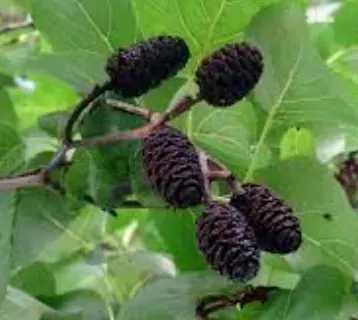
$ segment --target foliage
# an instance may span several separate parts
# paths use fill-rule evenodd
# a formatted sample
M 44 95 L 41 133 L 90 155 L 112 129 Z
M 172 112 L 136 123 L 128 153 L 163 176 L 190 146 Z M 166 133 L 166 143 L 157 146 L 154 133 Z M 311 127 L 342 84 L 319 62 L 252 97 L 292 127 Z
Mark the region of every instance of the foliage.
M 307 1 L 263 0 L 251 1 L 181 0 L 7 0 L 0 4 L 0 27 L 23 21 L 26 13 L 30 13 L 35 25 L 0 33 L 0 177 L 6 177 L 47 163 L 57 146 L 71 106 L 96 84 L 102 84 L 106 79 L 104 68 L 106 59 L 116 48 L 158 34 L 181 35 L 189 45 L 192 56 L 186 68 L 177 76 L 132 102 L 156 111 L 164 110 L 191 90 L 195 70 L 201 59 L 224 44 L 245 39 L 254 42 L 263 52 L 265 67 L 262 79 L 249 97 L 232 107 L 224 109 L 214 108 L 202 102 L 175 121 L 175 125 L 187 134 L 194 143 L 222 162 L 241 179 L 260 182 L 269 186 L 292 205 L 299 217 L 303 231 L 303 246 L 296 253 L 284 256 L 263 254 L 259 275 L 251 283 L 255 285 L 278 286 L 278 290 L 265 305 L 254 304 L 232 310 L 225 317 L 242 320 L 261 319 L 309 319 L 340 320 L 358 317 L 358 295 L 355 282 L 358 269 L 358 216 L 332 171 L 335 155 L 358 149 L 358 72 L 356 57 L 358 52 L 357 23 L 358 1 L 343 1 L 339 9 L 332 14 L 333 21 L 306 23 L 305 12 L 312 4 Z M 194 229 L 195 217 L 202 208 L 172 210 L 157 199 L 143 179 L 137 142 L 123 142 L 91 149 L 83 149 L 75 151 L 72 167 L 55 172 L 67 191 L 66 198 L 56 191 L 39 188 L 0 192 L 0 318 L 8 320 L 22 319 L 26 315 L 27 320 L 95 320 L 194 319 L 197 301 L 206 295 L 232 292 L 243 287 L 211 272 L 196 248 Z M 78 135 L 89 137 L 115 130 L 128 130 L 142 124 L 138 117 L 107 108 L 98 100 L 95 107 L 84 117 Z M 228 200 L 225 188 L 215 183 L 215 197 Z M 115 209 L 117 218 L 107 214 Z M 87 196 L 93 203 L 84 202 Z

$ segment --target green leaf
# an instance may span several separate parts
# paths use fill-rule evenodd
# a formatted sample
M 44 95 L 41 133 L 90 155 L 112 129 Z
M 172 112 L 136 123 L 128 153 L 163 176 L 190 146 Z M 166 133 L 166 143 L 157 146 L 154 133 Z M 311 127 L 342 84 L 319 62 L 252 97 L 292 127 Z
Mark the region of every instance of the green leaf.
M 94 190 L 101 190 L 96 198 L 103 205 L 108 208 L 116 208 L 127 195 L 131 193 L 130 186 L 130 161 L 139 143 L 132 140 L 97 147 L 98 152 L 94 154 L 86 151 L 83 156 L 78 156 L 87 162 L 87 168 L 91 173 L 85 181 L 90 179 L 89 185 L 93 195 L 95 195 Z M 144 124 L 144 121 L 138 117 L 115 110 L 104 104 L 103 101 L 99 101 L 94 107 L 89 114 L 86 115 L 80 129 L 81 134 L 85 138 L 102 135 L 111 132 L 134 129 Z M 77 167 L 79 173 L 82 177 L 86 175 L 84 167 L 81 167 L 81 159 Z M 103 175 L 103 178 L 98 179 L 98 174 Z M 75 176 L 71 181 L 79 181 Z M 101 185 L 108 189 L 102 191 Z
M 0 261 L 0 271 L 1 269 L 0 278 L 0 306 L 4 299 L 9 278 L 9 274 L 11 263 L 11 235 L 13 220 L 15 197 L 15 193 L 11 192 L 0 192 L 0 252 L 2 257 Z
M 145 37 L 161 34 L 168 34 L 179 35 L 184 38 L 190 47 L 192 58 L 188 66 L 187 75 L 193 72 L 198 62 L 212 51 L 226 43 L 241 39 L 244 29 L 251 19 L 261 8 L 275 0 L 258 0 L 253 2 L 249 0 L 235 1 L 222 1 L 210 0 L 206 1 L 194 0 L 190 1 L 166 0 L 148 1 L 134 0 L 133 5 L 138 21 L 140 29 Z
M 352 320 L 358 316 L 358 296 L 350 293 L 345 298 L 340 312 L 337 318 L 337 320 L 341 320 L 352 319 Z
M 14 129 L 14 125 L 2 123 L 0 122 L 0 177 L 5 177 L 13 173 L 22 166 L 24 159 L 24 145 L 15 128 Z
M 348 79 L 354 80 L 353 81 L 356 86 L 358 82 L 358 62 L 357 64 L 358 47 L 354 46 L 345 50 L 338 51 L 338 52 L 330 57 L 327 62 L 332 69 Z
M 136 252 L 126 252 L 113 255 L 108 257 L 108 270 L 111 283 L 118 302 L 122 303 L 137 292 L 142 287 L 151 282 L 164 278 L 170 278 L 174 276 L 176 271 L 175 267 L 171 261 L 161 254 L 144 251 L 138 251 Z
M 77 101 L 77 96 L 70 86 L 50 76 L 29 74 L 28 79 L 29 81 L 33 81 L 35 86 L 33 90 L 29 92 L 15 88 L 11 88 L 9 91 L 11 98 L 15 106 L 19 119 L 19 125 L 21 129 L 26 128 L 26 129 L 35 125 L 38 117 L 51 112 L 58 112 L 72 106 Z
M 343 133 L 347 128 L 356 126 L 358 122 L 357 107 L 342 93 L 340 84 L 331 72 L 327 68 L 311 44 L 304 13 L 293 5 L 281 5 L 271 6 L 261 11 L 253 20 L 247 31 L 248 38 L 259 45 L 263 53 L 265 64 L 265 70 L 261 79 L 254 92 L 255 101 L 268 110 L 268 115 L 258 141 L 257 147 L 248 171 L 246 179 L 250 179 L 257 166 L 262 148 L 270 135 L 276 129 L 287 129 L 293 126 L 301 126 L 311 129 L 328 128 L 334 126 Z
M 54 276 L 52 271 L 51 266 L 44 263 L 39 262 L 35 262 L 35 263 L 24 269 L 12 276 L 11 285 L 33 296 L 50 296 L 55 294 L 56 290 L 56 285 Z
M 73 259 L 68 259 L 60 261 L 59 263 L 53 266 L 53 273 L 54 271 L 57 287 L 57 295 L 65 295 L 69 293 L 83 290 L 97 292 L 103 299 L 107 300 L 111 299 L 112 292 L 107 271 L 104 264 L 105 260 L 93 263 L 90 258 L 94 252 L 93 251 L 89 254 L 83 255 L 83 254 Z
M 116 320 L 142 320 L 146 319 L 171 320 L 190 320 L 195 318 L 195 311 L 197 300 L 206 295 L 217 294 L 227 291 L 234 286 L 225 279 L 212 272 L 204 272 L 200 273 L 188 273 L 180 275 L 173 279 L 164 279 L 156 281 L 146 286 L 141 290 L 129 301 L 123 305 Z
M 80 92 L 84 92 L 88 91 L 97 83 L 103 82 L 107 77 L 104 71 L 104 67 L 106 58 L 95 52 L 90 52 L 79 49 L 75 52 L 57 52 L 49 54 L 47 53 L 41 53 L 31 58 L 27 63 L 26 68 L 27 72 L 46 74 L 57 78 L 71 85 Z
M 155 222 L 159 232 L 163 239 L 166 245 L 168 253 L 172 255 L 176 265 L 181 271 L 193 271 L 206 269 L 208 266 L 200 254 L 196 246 L 195 229 L 195 221 L 196 215 L 191 209 L 185 210 L 177 210 L 159 209 L 151 209 L 150 212 L 152 218 Z
M 1 118 L 0 122 L 7 124 L 16 124 L 18 120 L 18 117 L 15 111 L 14 107 L 10 98 L 8 92 L 3 89 L 0 88 L 0 98 Z
M 54 296 L 50 299 L 47 299 L 47 303 L 60 312 L 64 314 L 68 314 L 69 320 L 77 320 L 81 319 L 86 320 L 103 320 L 109 318 L 108 313 L 107 306 L 105 302 L 99 295 L 92 291 L 86 290 L 79 290 L 60 296 Z M 63 320 L 59 315 L 58 318 L 49 318 L 56 320 Z M 77 317 L 71 318 L 70 314 L 76 315 Z M 65 317 L 64 320 L 68 320 Z
M 356 18 L 358 14 L 358 1 L 354 0 L 352 1 L 347 1 L 340 6 L 335 15 L 334 23 L 333 23 L 336 39 L 339 43 L 345 46 L 349 46 L 354 45 L 358 43 L 358 27 L 356 22 Z
M 105 222 L 106 216 L 99 210 L 92 207 L 86 207 L 79 212 L 70 212 L 70 203 L 56 193 L 45 190 L 35 190 L 24 190 L 19 193 L 16 209 L 16 219 L 13 234 L 13 261 L 15 266 L 24 268 L 23 267 L 36 261 L 52 263 L 69 256 L 76 251 L 91 248 L 94 242 L 101 238 L 102 234 L 101 224 Z
M 28 59 L 33 55 L 37 53 L 38 49 L 38 45 L 36 41 L 32 40 L 24 41 L 11 45 L 6 45 L 2 46 L 0 53 L 0 72 L 9 75 L 14 75 L 12 76 L 20 75 L 24 72 Z
M 130 1 L 126 0 L 121 1 L 115 0 L 111 0 L 101 3 L 97 1 L 83 0 L 71 0 L 67 1 L 47 0 L 30 0 L 31 8 L 31 12 L 37 27 L 46 37 L 56 51 L 61 52 L 68 52 L 81 50 L 98 53 L 105 56 L 114 51 L 117 45 L 122 45 L 131 43 L 135 37 L 136 33 L 136 23 L 131 12 Z M 51 19 L 47 18 L 51 15 Z
M 270 187 L 281 197 L 290 203 L 298 214 L 302 226 L 303 236 L 303 244 L 297 252 L 288 257 L 288 261 L 299 270 L 304 270 L 318 264 L 330 265 L 340 269 L 346 274 L 350 276 L 354 275 L 358 265 L 358 251 L 356 247 L 358 240 L 358 220 L 341 188 L 331 172 L 324 166 L 312 159 L 300 157 L 281 161 L 263 170 L 259 170 L 255 176 L 255 180 L 262 181 Z
M 50 113 L 49 113 L 39 117 L 38 120 L 38 124 L 39 128 L 45 132 L 50 136 L 59 139 L 64 131 L 63 131 L 65 127 L 67 121 L 69 117 L 69 111 L 55 111 Z
M 305 273 L 298 285 L 292 292 L 288 291 L 284 291 L 276 296 L 268 303 L 264 307 L 260 315 L 255 319 L 262 320 L 274 320 L 278 319 L 287 320 L 313 319 L 318 320 L 334 320 L 339 312 L 342 304 L 343 299 L 346 293 L 347 285 L 344 276 L 336 269 L 324 266 L 318 266 Z
M 311 132 L 304 128 L 295 127 L 288 130 L 283 137 L 281 141 L 280 148 L 280 158 L 285 159 L 296 156 L 315 156 L 315 141 L 313 136 Z
M 319 54 L 322 59 L 326 59 L 337 51 L 338 44 L 336 44 L 334 31 L 331 23 L 314 23 L 309 25 L 312 40 Z
M 227 109 L 217 108 L 210 106 L 205 103 L 201 103 L 195 106 L 191 113 L 190 126 L 187 130 L 189 134 L 197 144 L 219 160 L 224 162 L 230 168 L 240 175 L 245 173 L 251 160 L 251 147 L 254 142 L 256 133 L 256 122 L 254 112 L 250 103 L 245 101 L 237 105 Z
M 0 318 L 8 320 L 16 320 L 23 319 L 24 315 L 26 315 L 26 320 L 40 320 L 42 315 L 48 312 L 54 311 L 49 307 L 37 300 L 23 292 L 14 288 L 9 287 L 7 293 L 6 298 L 4 302 L 0 308 Z

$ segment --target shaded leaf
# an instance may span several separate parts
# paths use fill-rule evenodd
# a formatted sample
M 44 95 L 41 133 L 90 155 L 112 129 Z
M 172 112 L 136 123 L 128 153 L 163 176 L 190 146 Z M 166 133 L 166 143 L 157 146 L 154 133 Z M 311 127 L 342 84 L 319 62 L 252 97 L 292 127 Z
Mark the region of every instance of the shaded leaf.
M 165 319 L 170 320 L 174 319 L 181 320 L 191 320 L 195 318 L 195 310 L 198 299 L 206 295 L 223 293 L 234 286 L 224 278 L 212 272 L 204 272 L 202 273 L 187 273 L 179 276 L 173 279 L 164 279 L 156 281 L 148 285 L 138 292 L 131 300 L 124 304 L 118 315 L 117 320 L 133 320 L 156 319 L 160 320 Z
M 0 98 L 1 118 L 1 123 L 9 124 L 9 125 L 17 123 L 18 117 L 15 111 L 14 107 L 7 91 L 1 88 L 0 89 Z
M 52 271 L 51 266 L 44 263 L 39 262 L 35 262 L 35 263 L 26 268 L 21 270 L 12 277 L 11 281 L 11 285 L 33 296 L 50 296 L 55 294 L 56 290 L 56 285 L 54 276 Z
M 196 246 L 195 229 L 195 222 L 196 214 L 191 209 L 183 210 L 157 209 L 151 209 L 149 212 L 157 227 L 159 232 L 165 243 L 168 252 L 172 255 L 176 265 L 181 271 L 189 271 L 202 270 L 207 268 L 207 265 L 203 258 L 200 254 Z
M 39 117 L 38 120 L 38 124 L 40 129 L 44 131 L 50 136 L 56 138 L 61 138 L 63 132 L 67 121 L 69 117 L 69 111 L 54 111 L 56 112 L 49 113 Z
M 0 271 L 1 269 L 0 278 L 0 306 L 5 297 L 6 290 L 9 280 L 10 275 L 11 259 L 11 232 L 13 221 L 14 208 L 15 204 L 16 196 L 14 192 L 0 192 L 0 251 L 2 257 L 0 261 Z
M 5 177 L 13 173 L 23 165 L 24 157 L 24 145 L 13 124 L 0 123 L 0 177 Z
M 55 262 L 69 256 L 78 250 L 90 248 L 92 241 L 95 241 L 101 237 L 101 230 L 100 225 L 105 222 L 105 216 L 102 212 L 91 207 L 87 207 L 78 212 L 71 212 L 70 207 L 71 203 L 66 201 L 60 196 L 52 192 L 45 190 L 24 190 L 19 193 L 16 209 L 16 218 L 13 239 L 13 261 L 15 266 L 20 267 L 36 261 L 51 262 Z
M 170 278 L 174 276 L 176 271 L 173 263 L 167 258 L 161 254 L 144 251 L 138 251 L 136 252 L 124 252 L 113 255 L 108 258 L 108 270 L 111 283 L 118 302 L 122 303 L 137 292 L 142 287 L 151 282 L 164 278 Z
M 81 320 L 79 319 L 88 320 L 108 320 L 108 313 L 106 304 L 104 300 L 99 295 L 92 291 L 86 290 L 82 290 L 80 291 L 74 291 L 70 293 L 64 295 L 58 296 L 54 296 L 50 299 L 46 299 L 47 303 L 62 314 L 67 315 L 68 318 L 63 318 L 59 315 L 54 314 L 51 318 L 49 314 L 45 319 L 52 320 L 68 320 Z
M 51 312 L 53 310 L 44 304 L 23 292 L 14 288 L 9 287 L 7 291 L 6 299 L 0 308 L 0 318 L 5 320 L 16 320 L 23 319 L 24 315 L 26 315 L 26 320 L 40 320 L 42 315 L 47 312 Z

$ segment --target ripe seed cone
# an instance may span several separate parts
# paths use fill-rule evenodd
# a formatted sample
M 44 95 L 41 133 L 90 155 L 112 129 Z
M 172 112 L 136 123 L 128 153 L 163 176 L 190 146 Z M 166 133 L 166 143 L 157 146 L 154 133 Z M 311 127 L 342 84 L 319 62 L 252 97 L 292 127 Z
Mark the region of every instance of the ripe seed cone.
M 181 37 L 167 36 L 151 37 L 147 40 L 134 44 L 128 48 L 121 48 L 108 59 L 106 67 L 106 71 L 111 79 L 114 90 L 120 93 L 125 98 L 127 98 L 139 96 L 158 86 L 163 81 L 175 75 L 178 71 L 184 67 L 188 60 L 190 55 L 189 48 Z
M 201 97 L 211 105 L 225 107 L 232 105 L 247 95 L 255 86 L 259 80 L 263 70 L 263 58 L 258 48 L 253 45 L 244 42 L 239 44 L 228 44 L 213 53 L 202 61 L 196 73 L 196 82 L 199 87 Z
M 197 244 L 203 255 L 206 259 L 213 269 L 232 280 L 247 281 L 251 279 L 258 273 L 260 252 L 257 246 L 256 239 L 252 229 L 243 215 L 232 206 L 213 201 L 208 204 L 201 216 L 198 217 L 196 223 L 196 230 Z
M 292 208 L 285 202 L 277 197 L 268 189 L 261 185 L 253 183 L 247 183 L 242 185 L 246 193 L 232 196 L 230 204 L 245 215 L 254 231 L 259 245 L 261 249 L 269 252 L 285 254 L 293 252 L 297 250 L 301 244 L 302 240 L 301 230 L 298 218 L 294 214 Z
M 150 133 L 146 139 L 144 139 L 142 152 L 143 158 L 143 165 L 151 185 L 168 204 L 174 207 L 181 208 L 186 208 L 200 204 L 204 193 L 204 179 L 200 164 L 199 157 L 193 144 L 179 130 L 166 126 L 161 126 Z

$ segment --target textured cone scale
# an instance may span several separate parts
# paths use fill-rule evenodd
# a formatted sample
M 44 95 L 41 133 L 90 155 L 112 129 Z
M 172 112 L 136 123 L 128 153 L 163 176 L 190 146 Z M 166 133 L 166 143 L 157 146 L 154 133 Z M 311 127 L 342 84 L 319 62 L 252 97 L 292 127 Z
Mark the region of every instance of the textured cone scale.
M 348 158 L 343 160 L 339 165 L 338 171 L 335 175 L 336 178 L 344 189 L 351 200 L 351 199 L 355 194 L 358 190 L 358 162 L 354 153 L 351 153 L 348 157 Z
M 189 49 L 183 39 L 179 37 L 165 36 L 157 36 L 133 45 L 128 48 L 121 48 L 107 60 L 106 70 L 111 79 L 114 90 L 122 94 L 124 98 L 134 97 L 139 96 L 156 87 L 164 80 L 175 75 L 178 71 L 184 67 L 190 55 Z
M 253 278 L 257 273 L 259 269 L 259 262 L 260 252 L 257 246 L 255 236 L 245 217 L 233 207 L 229 205 L 216 202 L 210 202 L 206 207 L 202 215 L 197 218 L 196 225 L 196 234 L 198 247 L 212 268 L 232 280 L 247 281 Z
M 235 195 L 231 199 L 230 204 L 245 215 L 254 231 L 258 242 L 261 249 L 269 252 L 285 254 L 296 251 L 302 242 L 302 238 L 300 226 L 298 218 L 294 215 L 291 207 L 286 203 L 271 193 L 268 189 L 261 185 L 252 183 L 247 183 L 242 185 L 245 192 L 243 194 Z
M 250 44 L 245 42 L 238 44 L 228 44 L 223 47 L 204 59 L 196 72 L 196 81 L 199 87 L 201 97 L 211 105 L 224 107 L 232 105 L 247 95 L 254 87 L 258 82 L 263 70 L 263 58 L 258 48 Z
M 146 139 L 144 139 L 142 152 L 143 158 L 143 164 L 152 188 L 157 191 L 166 202 L 173 207 L 184 208 L 200 204 L 204 193 L 204 179 L 200 164 L 199 157 L 193 144 L 179 130 L 165 126 L 161 126 L 150 133 Z

